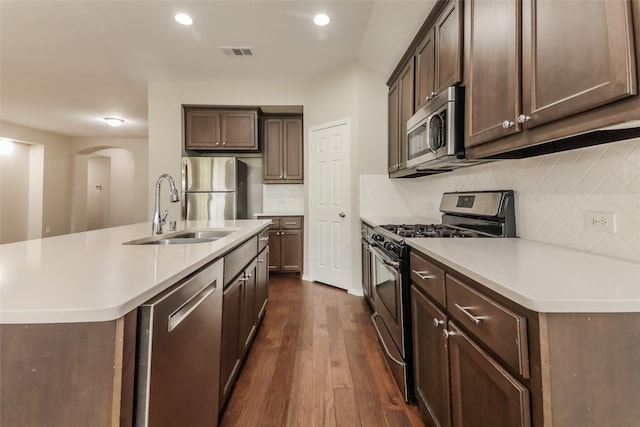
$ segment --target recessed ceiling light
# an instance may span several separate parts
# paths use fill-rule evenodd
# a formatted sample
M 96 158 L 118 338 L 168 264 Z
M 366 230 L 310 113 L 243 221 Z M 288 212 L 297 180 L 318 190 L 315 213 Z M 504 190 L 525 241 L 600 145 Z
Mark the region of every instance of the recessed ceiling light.
M 109 117 L 104 118 L 104 119 L 110 126 L 117 127 L 121 126 L 125 121 L 121 118 Z
M 184 13 L 179 13 L 175 15 L 175 20 L 179 23 L 183 25 L 192 25 L 193 21 L 191 17 L 188 15 Z
M 330 18 L 325 14 L 319 14 L 314 17 L 314 22 L 316 25 L 323 26 L 327 25 L 330 21 Z

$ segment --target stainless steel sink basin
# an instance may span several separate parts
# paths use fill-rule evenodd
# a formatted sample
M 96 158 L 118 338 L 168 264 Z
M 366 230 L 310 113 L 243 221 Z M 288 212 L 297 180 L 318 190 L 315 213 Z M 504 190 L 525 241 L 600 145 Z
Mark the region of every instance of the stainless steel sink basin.
M 236 230 L 185 230 L 183 231 L 170 233 L 163 235 L 146 237 L 122 243 L 126 245 L 159 245 L 182 244 L 191 244 L 211 242 L 227 236 Z

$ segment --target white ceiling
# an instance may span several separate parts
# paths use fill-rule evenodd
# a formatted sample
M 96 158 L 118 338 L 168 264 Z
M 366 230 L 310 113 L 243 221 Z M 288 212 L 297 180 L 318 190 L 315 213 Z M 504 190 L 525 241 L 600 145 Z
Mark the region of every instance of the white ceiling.
M 0 120 L 73 137 L 115 137 L 142 138 L 147 134 L 147 81 L 264 80 L 304 83 L 356 61 L 381 72 L 388 77 L 432 8 L 435 0 L 385 1 L 354 0 L 298 1 L 153 1 L 149 0 L 59 1 L 0 0 Z M 255 57 L 227 57 L 220 51 L 221 46 L 252 47 Z M 178 25 L 172 17 L 178 12 L 186 12 L 194 18 L 194 24 L 189 27 Z M 311 20 L 317 12 L 327 13 L 332 20 L 327 27 L 316 27 Z M 108 116 L 124 117 L 128 122 L 119 128 L 108 127 L 101 119 Z

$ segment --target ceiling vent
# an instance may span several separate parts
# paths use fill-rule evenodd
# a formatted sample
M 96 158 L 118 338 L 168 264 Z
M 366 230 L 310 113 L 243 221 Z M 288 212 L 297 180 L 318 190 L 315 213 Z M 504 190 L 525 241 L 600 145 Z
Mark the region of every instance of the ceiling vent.
M 254 54 L 252 48 L 248 47 L 220 47 L 220 48 L 224 53 L 225 55 L 230 56 L 253 56 Z

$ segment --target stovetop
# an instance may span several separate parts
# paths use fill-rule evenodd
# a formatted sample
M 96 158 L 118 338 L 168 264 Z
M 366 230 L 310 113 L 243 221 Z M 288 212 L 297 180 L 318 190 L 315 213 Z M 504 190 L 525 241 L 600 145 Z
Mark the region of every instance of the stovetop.
M 450 237 L 454 238 L 485 237 L 489 237 L 488 235 L 478 231 L 468 230 L 442 224 L 402 224 L 398 225 L 394 224 L 387 224 L 380 227 L 399 237 L 404 238 L 425 238 L 432 237 L 445 238 Z

